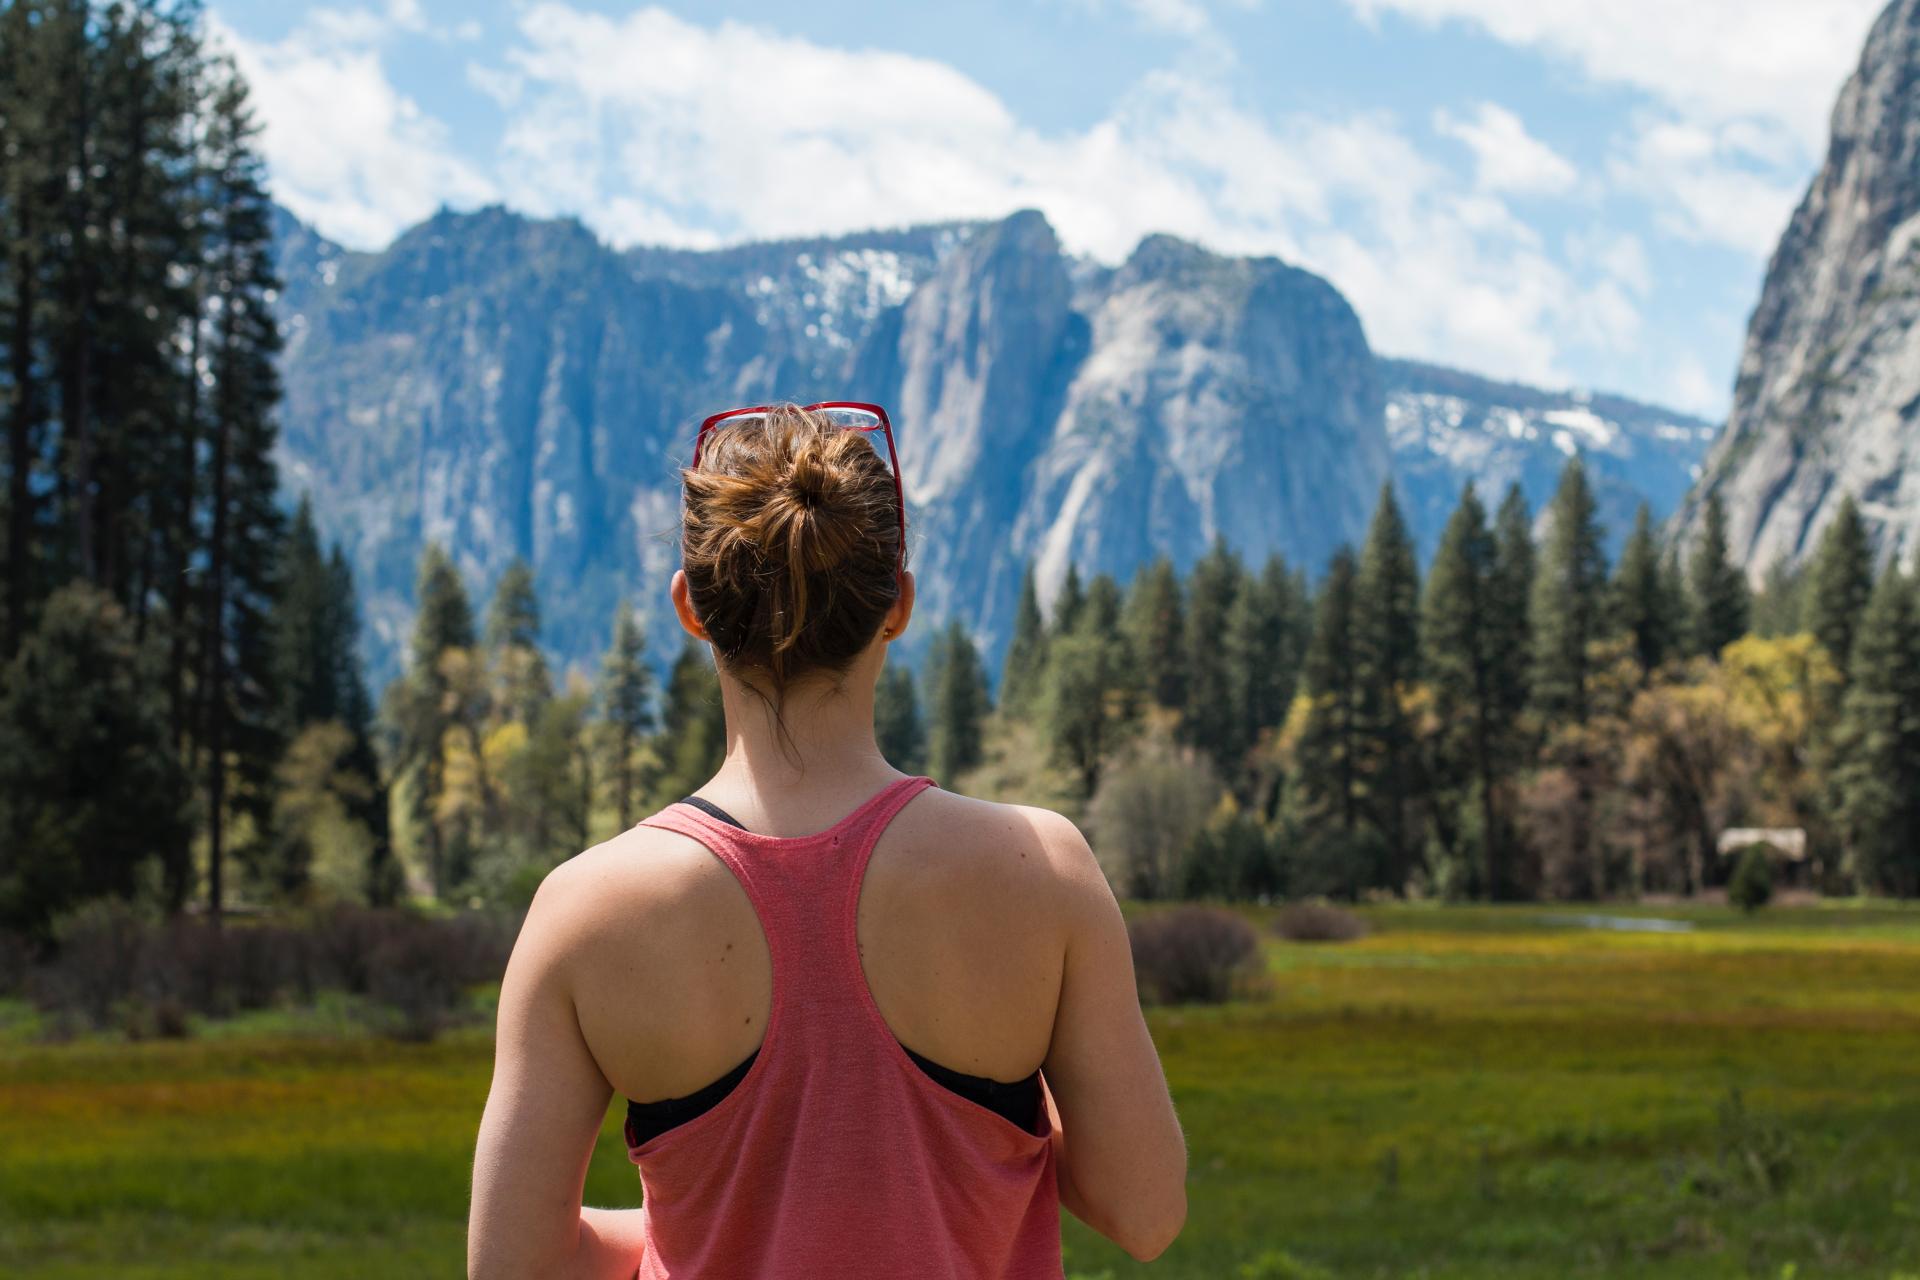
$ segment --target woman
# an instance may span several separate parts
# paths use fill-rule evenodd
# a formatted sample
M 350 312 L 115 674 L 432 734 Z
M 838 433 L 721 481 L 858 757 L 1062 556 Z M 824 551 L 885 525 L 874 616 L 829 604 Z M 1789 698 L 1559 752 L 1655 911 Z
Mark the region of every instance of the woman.
M 875 745 L 872 704 L 888 646 L 907 628 L 914 602 L 898 479 L 871 442 L 888 425 L 877 406 L 783 406 L 709 418 L 683 479 L 683 563 L 669 589 L 681 626 L 715 652 L 728 734 L 725 760 L 709 783 L 550 873 L 533 901 L 501 986 L 495 1073 L 478 1140 L 468 1245 L 472 1277 L 937 1278 L 1061 1277 L 1060 1204 L 1144 1261 L 1164 1251 L 1184 1222 L 1186 1151 L 1161 1069 L 1139 1009 L 1126 930 L 1110 888 L 1074 824 L 1047 810 L 972 800 L 890 767 Z M 627 1141 L 644 1189 L 641 1210 L 582 1208 L 584 1170 L 614 1093 L 627 1098 Z

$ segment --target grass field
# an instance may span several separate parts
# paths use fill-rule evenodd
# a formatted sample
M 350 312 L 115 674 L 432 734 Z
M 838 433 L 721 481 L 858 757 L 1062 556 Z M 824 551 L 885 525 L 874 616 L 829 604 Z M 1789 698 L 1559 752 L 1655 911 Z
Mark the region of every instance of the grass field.
M 1371 938 L 1334 947 L 1270 943 L 1271 992 L 1222 1007 L 1154 1010 L 1150 1016 L 1191 1146 L 1190 1219 L 1182 1238 L 1149 1270 L 1069 1220 L 1064 1233 L 1072 1277 L 1199 1277 L 1867 1277 L 1920 1280 L 1920 911 L 1847 908 L 1776 910 L 1748 923 L 1712 907 L 1613 912 L 1687 919 L 1689 933 L 1584 929 L 1553 908 L 1373 909 Z M 338 1006 L 207 1027 L 185 1042 L 39 1044 L 22 1006 L 0 1004 L 0 1273 L 10 1277 L 406 1277 L 461 1275 L 468 1159 L 488 1076 L 489 1035 L 476 1026 L 422 1047 L 364 1035 Z M 592 1203 L 637 1204 L 637 1184 L 611 1116 L 588 1183 Z

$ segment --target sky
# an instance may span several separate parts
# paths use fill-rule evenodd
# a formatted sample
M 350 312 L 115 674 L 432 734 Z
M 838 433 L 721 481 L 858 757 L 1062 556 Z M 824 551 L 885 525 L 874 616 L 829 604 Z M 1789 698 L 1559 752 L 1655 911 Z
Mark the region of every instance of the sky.
M 1118 263 L 1145 234 L 1168 231 L 1225 253 L 1275 255 L 1327 277 L 1352 301 L 1376 350 L 1539 384 L 1615 391 L 1715 418 L 1725 415 L 1746 326 L 1775 241 L 1825 154 L 1828 116 L 1883 0 L 987 0 L 971 3 L 737 0 L 643 5 L 602 0 L 211 0 L 212 25 L 251 83 L 276 197 L 328 236 L 356 248 L 376 249 L 436 210 L 500 203 L 535 216 L 577 216 L 610 243 L 696 246 L 1042 210 L 1070 251 Z

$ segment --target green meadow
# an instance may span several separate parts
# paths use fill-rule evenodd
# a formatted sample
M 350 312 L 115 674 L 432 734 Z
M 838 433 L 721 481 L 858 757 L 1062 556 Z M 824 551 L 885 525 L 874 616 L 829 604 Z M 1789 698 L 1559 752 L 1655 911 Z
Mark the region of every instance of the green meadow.
M 1920 911 L 1867 907 L 1778 908 L 1747 921 L 1715 907 L 1598 910 L 1688 921 L 1690 932 L 1628 932 L 1583 927 L 1577 910 L 1531 907 L 1369 909 L 1372 936 L 1347 944 L 1268 943 L 1266 987 L 1224 1006 L 1152 1009 L 1150 1018 L 1191 1143 L 1190 1215 L 1185 1233 L 1160 1261 L 1143 1268 L 1075 1222 L 1064 1227 L 1070 1277 L 1404 1277 L 1920 1277 Z M 489 1033 L 481 1022 L 419 1046 L 369 1035 L 342 1003 L 197 1026 L 190 1040 L 131 1042 L 106 1036 L 45 1043 L 24 1005 L 0 1004 L 0 1274 L 21 1278 L 460 1276 L 470 1146 L 489 1076 Z M 588 1180 L 591 1203 L 637 1204 L 638 1186 L 611 1114 Z

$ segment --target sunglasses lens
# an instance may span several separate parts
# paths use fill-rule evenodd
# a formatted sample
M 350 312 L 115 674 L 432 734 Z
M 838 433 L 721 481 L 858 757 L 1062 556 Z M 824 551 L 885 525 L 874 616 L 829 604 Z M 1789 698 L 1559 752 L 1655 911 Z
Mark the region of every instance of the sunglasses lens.
M 868 410 L 838 407 L 825 409 L 818 411 L 836 425 L 848 430 L 866 431 L 877 430 L 882 422 L 877 415 Z

